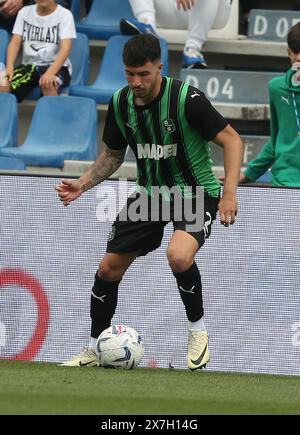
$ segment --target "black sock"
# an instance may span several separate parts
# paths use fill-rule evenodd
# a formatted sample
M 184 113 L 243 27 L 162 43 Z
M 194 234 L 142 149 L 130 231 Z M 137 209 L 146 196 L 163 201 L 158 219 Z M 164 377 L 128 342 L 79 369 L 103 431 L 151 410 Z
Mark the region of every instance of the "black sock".
M 176 279 L 180 294 L 182 300 L 185 306 L 186 313 L 189 321 L 194 322 L 200 320 L 203 316 L 204 312 L 203 307 L 202 291 L 201 276 L 195 261 L 190 268 L 184 272 L 177 273 L 173 272 Z
M 118 286 L 120 281 L 111 282 L 103 279 L 98 276 L 98 273 L 96 273 L 94 285 L 92 290 L 90 310 L 90 315 L 92 320 L 91 327 L 91 337 L 97 338 L 103 330 L 110 326 L 112 317 L 113 317 L 117 305 L 118 293 Z

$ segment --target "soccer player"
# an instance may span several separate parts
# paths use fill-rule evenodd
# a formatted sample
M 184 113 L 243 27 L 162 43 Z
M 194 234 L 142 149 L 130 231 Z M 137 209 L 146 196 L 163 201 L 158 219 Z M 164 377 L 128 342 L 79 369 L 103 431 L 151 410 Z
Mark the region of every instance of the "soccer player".
M 201 186 L 204 192 L 204 206 L 201 211 L 203 219 L 200 228 L 192 227 L 186 218 L 177 219 L 173 198 L 168 197 L 171 211 L 168 221 L 159 220 L 137 221 L 120 219 L 120 213 L 114 223 L 107 245 L 107 251 L 96 274 L 91 296 L 91 337 L 89 345 L 83 352 L 63 364 L 67 366 L 91 366 L 100 364 L 96 353 L 96 341 L 101 332 L 109 326 L 116 309 L 119 284 L 125 272 L 137 256 L 144 255 L 160 247 L 164 227 L 169 221 L 173 221 L 174 231 L 167 250 L 168 261 L 177 283 L 181 298 L 184 304 L 189 324 L 187 365 L 192 370 L 204 367 L 209 360 L 208 336 L 203 317 L 202 285 L 199 270 L 193 258 L 210 234 L 212 223 L 219 209 L 221 223 L 226 226 L 235 222 L 237 210 L 236 192 L 242 160 L 243 145 L 239 135 L 213 107 L 201 91 L 179 80 L 161 75 L 162 68 L 159 39 L 151 34 L 134 35 L 124 46 L 123 57 L 128 85 L 114 94 L 109 106 L 103 136 L 103 140 L 108 148 L 99 156 L 90 169 L 77 180 L 64 180 L 56 186 L 59 198 L 67 206 L 84 192 L 105 180 L 119 168 L 123 161 L 128 143 L 136 155 L 138 172 L 137 183 L 138 198 L 144 191 L 150 199 L 155 186 L 165 191 L 175 186 L 182 192 L 191 193 L 192 202 L 197 202 L 197 187 Z M 208 143 L 210 139 L 224 148 L 225 175 L 223 194 L 220 200 L 220 186 L 213 172 Z M 127 203 L 128 211 L 135 198 L 129 197 Z

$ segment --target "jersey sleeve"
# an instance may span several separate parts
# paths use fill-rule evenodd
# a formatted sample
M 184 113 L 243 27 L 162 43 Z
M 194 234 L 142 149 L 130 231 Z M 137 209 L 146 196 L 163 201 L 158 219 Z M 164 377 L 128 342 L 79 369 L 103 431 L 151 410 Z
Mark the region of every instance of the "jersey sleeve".
M 24 17 L 23 19 L 24 14 L 24 10 L 23 8 L 18 12 L 13 28 L 12 33 L 15 34 L 19 35 L 23 35 L 24 23 Z
M 65 10 L 64 13 L 63 18 L 61 22 L 60 29 L 60 39 L 76 39 L 77 35 L 76 34 L 76 30 L 74 20 L 72 13 L 68 10 Z
M 113 99 L 111 99 L 106 117 L 103 135 L 102 139 L 108 148 L 119 150 L 117 149 L 122 149 L 127 147 L 127 141 L 117 123 L 113 103 Z
M 222 115 L 213 107 L 209 100 L 205 97 L 204 93 L 190 85 L 187 94 L 185 112 L 186 110 L 186 116 L 189 123 L 200 135 L 208 141 L 212 140 L 214 137 L 228 125 L 228 121 L 224 119 Z

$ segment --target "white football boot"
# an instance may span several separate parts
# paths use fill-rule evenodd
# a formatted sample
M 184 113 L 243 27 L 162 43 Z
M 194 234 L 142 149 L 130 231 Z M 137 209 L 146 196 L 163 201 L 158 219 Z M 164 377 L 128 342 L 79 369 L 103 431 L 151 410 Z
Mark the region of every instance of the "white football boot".
M 89 347 L 85 347 L 80 354 L 79 354 L 75 356 L 69 360 L 60 364 L 60 366 L 77 367 L 82 367 L 86 366 L 87 367 L 100 366 L 100 362 L 98 357 L 95 351 Z
M 205 368 L 207 362 L 209 362 L 208 336 L 207 330 L 201 331 L 193 331 L 189 330 L 188 343 L 188 347 L 187 364 L 189 369 L 193 370 Z

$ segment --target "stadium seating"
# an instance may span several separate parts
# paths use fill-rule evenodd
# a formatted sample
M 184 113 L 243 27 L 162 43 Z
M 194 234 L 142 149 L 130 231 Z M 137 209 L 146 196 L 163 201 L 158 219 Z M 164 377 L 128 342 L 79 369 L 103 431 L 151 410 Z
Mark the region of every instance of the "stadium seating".
M 190 84 L 202 90 L 212 102 L 258 104 L 269 104 L 268 84 L 271 79 L 279 75 L 283 75 L 281 73 L 258 71 L 215 70 L 211 69 L 198 69 L 192 70 L 182 69 L 180 75 L 181 79 L 186 81 Z
M 206 78 L 205 85 L 198 84 L 219 112 L 232 123 L 241 134 L 251 134 L 255 140 L 259 135 L 267 135 L 269 131 L 269 120 L 270 114 L 267 93 L 266 81 L 258 83 L 253 72 L 256 66 L 259 71 L 275 71 L 274 75 L 279 71 L 285 71 L 289 65 L 287 58 L 285 36 L 278 42 L 273 42 L 265 39 L 257 40 L 257 35 L 245 37 L 243 34 L 237 37 L 236 30 L 238 23 L 238 0 L 233 0 L 234 5 L 232 17 L 226 29 L 211 29 L 203 51 L 207 59 L 211 71 L 222 68 L 225 74 L 235 69 L 242 70 L 240 77 L 222 77 L 218 75 Z M 101 112 L 98 116 L 104 116 L 105 106 L 114 90 L 126 84 L 123 73 L 119 71 L 120 81 L 110 87 L 119 68 L 115 66 L 115 60 L 112 56 L 107 63 L 107 70 L 106 77 L 102 70 L 99 82 L 97 76 L 104 67 L 103 53 L 106 41 L 100 41 L 93 39 L 89 41 L 91 49 L 90 65 L 91 69 L 89 85 L 82 87 L 71 84 L 70 91 L 71 95 L 87 96 L 95 99 L 100 105 Z M 172 76 L 179 77 L 182 50 L 186 37 L 186 30 L 164 29 L 158 28 L 159 34 L 169 42 L 170 58 L 170 69 Z M 95 0 L 89 15 L 94 14 L 93 9 L 110 8 L 110 16 L 120 14 L 115 20 L 116 30 L 119 34 L 119 19 L 126 14 L 119 13 L 123 7 L 128 8 L 129 0 Z M 19 127 L 21 139 L 20 143 L 24 143 L 28 128 L 28 114 L 34 104 L 30 101 L 25 101 L 20 108 L 20 118 Z M 79 21 L 83 17 L 84 5 L 84 0 L 71 0 L 71 9 L 78 25 L 87 26 L 89 17 Z M 268 14 L 268 30 L 287 29 L 286 23 L 291 24 L 290 18 L 282 20 L 281 25 L 270 25 L 271 19 Z M 260 150 L 259 143 L 249 147 L 248 160 L 254 158 Z M 72 169 L 66 164 L 64 170 L 74 173 L 73 168 L 78 162 L 70 162 Z M 223 167 L 221 159 L 214 159 L 214 166 Z M 261 29 L 261 22 L 256 22 L 255 31 L 263 33 Z M 195 71 L 191 70 L 186 72 L 190 76 L 196 77 Z M 102 11 L 100 20 L 107 21 Z M 99 92 L 104 93 L 104 99 L 98 97 Z M 241 101 L 237 103 L 237 90 Z M 262 15 L 263 10 L 259 10 L 255 13 Z M 207 84 L 210 79 L 210 85 L 207 93 Z M 247 97 L 253 99 L 250 104 Z M 214 32 L 221 32 L 219 36 Z M 81 164 L 88 165 L 87 161 Z M 248 163 L 245 159 L 244 166 Z M 194 81 L 189 82 L 195 85 Z
M 17 145 L 18 124 L 17 101 L 15 96 L 11 94 L 5 93 L 0 93 L 0 114 L 1 112 L 0 121 L 0 149 L 7 147 L 12 147 Z
M 87 86 L 77 85 L 71 86 L 70 91 L 70 95 L 84 96 L 92 98 L 96 101 L 97 104 L 108 104 L 111 97 L 116 90 L 123 87 L 127 84 L 124 72 L 124 67 L 122 59 L 122 52 L 124 44 L 130 37 L 121 35 L 117 35 L 110 38 L 105 49 L 101 65 L 95 82 L 91 85 Z M 162 61 L 164 64 L 163 75 L 168 75 L 168 49 L 167 42 L 160 38 L 162 51 Z
M 3 29 L 0 29 L 0 62 L 6 64 L 6 53 L 9 40 L 9 35 L 7 31 Z
M 88 83 L 89 73 L 89 41 L 87 36 L 81 33 L 77 33 L 77 38 L 73 40 L 73 44 L 72 49 L 70 56 L 70 60 L 72 64 L 72 70 L 71 85 L 84 85 Z M 27 99 L 32 100 L 37 100 L 41 95 L 41 91 L 39 87 L 35 87 L 27 97 Z M 65 87 L 62 91 L 63 94 L 69 94 L 69 87 Z
M 26 166 L 24 162 L 21 160 L 16 158 L 0 156 L 0 171 L 1 169 L 10 170 L 26 170 Z
M 62 96 L 58 97 L 43 97 L 39 99 L 35 108 L 29 131 L 24 144 L 18 147 L 9 147 L 0 149 L 0 155 L 5 156 L 18 158 L 24 161 L 27 165 L 53 167 L 63 167 L 65 160 L 95 160 L 97 153 L 97 109 L 94 101 L 87 98 Z
M 89 77 L 89 61 L 90 63 L 89 54 L 89 41 L 86 35 L 81 33 L 77 33 L 77 38 L 73 41 L 73 45 L 72 50 L 70 56 L 70 60 L 72 64 L 72 69 L 73 69 L 71 81 L 71 85 L 87 84 Z M 64 92 L 67 93 L 68 88 L 64 88 Z
M 283 42 L 286 43 L 287 34 L 291 26 L 300 20 L 300 10 L 279 10 L 257 9 L 252 9 L 249 16 L 248 38 L 265 41 Z
M 71 0 L 70 5 L 70 11 L 71 11 L 73 15 L 75 20 L 79 20 L 80 19 L 81 5 L 81 0 Z
M 76 21 L 76 28 L 78 32 L 85 33 L 90 39 L 107 40 L 113 35 L 120 34 L 119 24 L 120 18 L 133 18 L 133 14 L 128 0 L 94 0 L 89 13 L 85 19 L 81 21 Z M 76 15 L 78 8 L 75 1 L 72 6 Z

